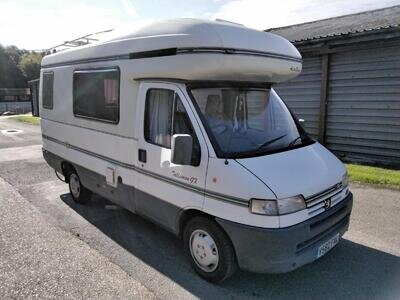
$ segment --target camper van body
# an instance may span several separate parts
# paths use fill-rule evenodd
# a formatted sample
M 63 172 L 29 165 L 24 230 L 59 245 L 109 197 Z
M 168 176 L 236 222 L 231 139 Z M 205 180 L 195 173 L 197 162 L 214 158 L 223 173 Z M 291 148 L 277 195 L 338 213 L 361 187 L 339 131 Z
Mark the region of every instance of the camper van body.
M 258 272 L 280 273 L 293 270 L 320 257 L 332 248 L 347 229 L 352 206 L 352 196 L 347 186 L 346 170 L 341 162 L 323 146 L 307 137 L 298 121 L 271 87 L 271 84 L 294 78 L 301 70 L 301 56 L 292 44 L 278 36 L 223 22 L 208 22 L 189 19 L 156 23 L 131 34 L 108 41 L 54 54 L 44 57 L 42 64 L 40 91 L 40 110 L 44 157 L 51 167 L 65 176 L 75 199 L 81 197 L 84 190 L 94 192 L 133 212 L 148 218 L 184 239 L 188 226 L 193 229 L 185 239 L 191 245 L 186 245 L 196 271 L 209 280 L 220 281 L 233 273 L 236 264 L 243 269 Z M 242 144 L 236 137 L 251 139 L 251 135 L 244 132 L 252 126 L 246 118 L 252 113 L 256 116 L 252 121 L 257 127 L 257 110 L 264 110 L 270 103 L 297 135 L 292 144 L 269 151 L 240 154 L 237 149 Z M 229 141 L 222 145 L 215 135 L 227 130 L 225 125 L 213 128 L 207 120 L 205 106 L 213 104 L 217 107 L 222 94 L 232 95 L 232 127 Z M 251 108 L 250 99 L 263 98 L 263 105 Z M 159 107 L 169 102 L 173 112 L 168 114 Z M 185 124 L 185 130 L 175 129 L 175 122 Z M 207 220 L 212 225 L 196 228 Z M 233 257 L 226 259 L 224 246 Z M 160 126 L 161 120 L 173 129 Z M 192 160 L 188 161 L 187 152 L 193 153 Z M 285 132 L 275 140 L 287 138 Z M 236 148 L 230 153 L 223 147 Z M 203 249 L 199 255 L 193 247 Z M 232 269 L 222 264 L 232 264 Z M 102 83 L 94 89 L 93 84 Z M 157 134 L 157 130 L 168 134 Z

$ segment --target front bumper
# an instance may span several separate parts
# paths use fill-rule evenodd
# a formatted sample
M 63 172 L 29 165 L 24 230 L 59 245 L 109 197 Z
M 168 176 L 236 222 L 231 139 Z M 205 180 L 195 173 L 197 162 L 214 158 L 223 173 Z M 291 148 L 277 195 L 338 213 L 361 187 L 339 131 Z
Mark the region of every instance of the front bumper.
M 341 202 L 331 208 L 327 211 L 301 223 L 290 227 L 277 229 L 270 229 L 248 226 L 217 218 L 217 222 L 221 225 L 231 238 L 235 249 L 238 261 L 239 267 L 244 270 L 260 273 L 283 273 L 288 272 L 317 259 L 317 252 L 320 245 L 327 241 L 338 233 L 342 236 L 348 229 L 353 200 L 353 196 L 350 192 Z

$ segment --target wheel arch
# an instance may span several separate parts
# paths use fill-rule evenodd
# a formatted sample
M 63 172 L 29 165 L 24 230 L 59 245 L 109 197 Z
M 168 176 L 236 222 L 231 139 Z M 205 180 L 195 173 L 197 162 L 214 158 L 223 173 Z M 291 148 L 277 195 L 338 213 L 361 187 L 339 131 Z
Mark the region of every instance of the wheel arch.
M 181 211 L 180 215 L 178 216 L 177 227 L 178 231 L 178 235 L 181 239 L 185 227 L 188 222 L 195 217 L 204 217 L 211 220 L 215 222 L 220 229 L 230 238 L 228 234 L 225 229 L 221 226 L 219 222 L 216 221 L 216 217 L 212 215 L 198 209 L 194 208 L 189 208 Z
M 177 224 L 178 234 L 179 237 L 182 238 L 183 232 L 186 225 L 191 219 L 195 217 L 200 216 L 213 220 L 215 219 L 215 217 L 198 209 L 194 208 L 191 208 L 182 210 L 178 218 Z
M 63 161 L 61 162 L 61 166 L 62 174 L 63 174 L 65 178 L 65 182 L 68 183 L 69 183 L 69 176 L 66 176 L 71 172 L 76 172 L 76 170 L 72 163 L 71 163 L 68 161 Z

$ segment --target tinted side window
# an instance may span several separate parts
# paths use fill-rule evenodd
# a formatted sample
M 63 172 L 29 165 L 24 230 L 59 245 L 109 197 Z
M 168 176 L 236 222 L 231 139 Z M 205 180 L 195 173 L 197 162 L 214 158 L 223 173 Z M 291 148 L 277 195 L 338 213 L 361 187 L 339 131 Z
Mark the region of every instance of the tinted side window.
M 53 109 L 53 95 L 54 77 L 54 73 L 52 72 L 45 72 L 43 73 L 42 96 L 42 107 L 48 109 Z
M 75 116 L 89 118 L 101 121 L 115 123 L 119 123 L 119 112 L 120 98 L 119 91 L 120 73 L 118 68 L 111 68 L 109 69 L 105 69 L 85 70 L 75 71 L 73 76 L 73 111 Z

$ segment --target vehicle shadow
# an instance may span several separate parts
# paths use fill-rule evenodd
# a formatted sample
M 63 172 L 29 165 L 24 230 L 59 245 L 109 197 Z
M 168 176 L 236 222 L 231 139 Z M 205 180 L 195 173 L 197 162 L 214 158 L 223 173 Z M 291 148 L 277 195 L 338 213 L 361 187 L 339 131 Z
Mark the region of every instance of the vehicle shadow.
M 169 278 L 198 298 L 258 298 L 293 299 L 398 299 L 400 295 L 400 257 L 355 243 L 344 238 L 338 246 L 322 258 L 313 263 L 287 274 L 257 274 L 239 271 L 236 275 L 219 285 L 213 285 L 199 278 L 192 270 L 187 260 L 184 256 L 181 243 L 176 237 L 148 221 L 134 214 L 122 209 L 105 209 L 112 208 L 111 202 L 98 196 L 92 197 L 92 201 L 86 205 L 79 205 L 74 202 L 69 194 L 64 194 L 59 198 L 108 237 L 148 265 Z M 128 274 L 134 272 L 129 265 L 121 266 Z

